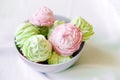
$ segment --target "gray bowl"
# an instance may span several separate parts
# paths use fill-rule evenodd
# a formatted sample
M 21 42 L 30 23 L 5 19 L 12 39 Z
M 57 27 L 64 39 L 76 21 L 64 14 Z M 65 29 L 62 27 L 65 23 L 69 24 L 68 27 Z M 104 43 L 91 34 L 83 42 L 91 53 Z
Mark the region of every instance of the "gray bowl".
M 23 55 L 19 48 L 18 48 L 16 44 L 15 43 L 16 49 L 17 49 L 19 53 L 18 54 L 23 61 L 31 67 L 37 71 L 46 73 L 50 73 L 59 72 L 64 70 L 68 68 L 74 64 L 78 59 L 80 57 L 81 51 L 83 47 L 85 42 L 82 42 L 79 48 L 79 50 L 77 50 L 72 56 L 74 57 L 72 59 L 66 62 L 58 64 L 45 64 L 33 62 L 29 60 L 25 57 Z M 58 20 L 62 20 L 66 22 L 70 22 L 71 21 L 67 18 L 60 16 L 55 16 Z

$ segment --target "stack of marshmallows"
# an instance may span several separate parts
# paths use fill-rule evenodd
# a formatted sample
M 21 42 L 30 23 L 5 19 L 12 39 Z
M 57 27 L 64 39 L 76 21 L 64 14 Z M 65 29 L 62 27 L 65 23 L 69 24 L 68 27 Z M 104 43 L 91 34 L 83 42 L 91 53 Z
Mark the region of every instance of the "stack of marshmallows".
M 77 17 L 74 19 L 70 21 L 72 22 L 66 23 L 63 21 L 57 20 L 56 18 L 56 21 L 53 13 L 49 8 L 45 7 L 41 7 L 30 17 L 28 21 L 23 23 L 19 25 L 19 27 L 16 32 L 15 37 L 15 41 L 16 45 L 19 49 L 24 57 L 31 61 L 36 62 L 50 64 L 57 64 L 65 62 L 73 58 L 73 56 L 72 56 L 79 48 L 82 42 L 86 41 L 87 40 L 94 34 L 93 29 L 93 27 L 84 19 L 80 17 Z

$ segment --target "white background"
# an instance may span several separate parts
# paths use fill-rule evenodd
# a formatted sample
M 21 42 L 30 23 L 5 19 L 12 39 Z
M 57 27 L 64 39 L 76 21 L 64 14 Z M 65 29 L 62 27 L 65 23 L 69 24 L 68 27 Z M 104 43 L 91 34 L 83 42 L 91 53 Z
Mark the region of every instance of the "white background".
M 119 80 L 120 73 L 119 69 L 120 65 L 120 17 L 120 1 L 118 0 L 0 0 L 0 38 L 0 80 L 47 80 L 42 74 L 34 71 L 22 62 L 19 58 L 17 54 L 18 53 L 14 46 L 14 34 L 18 25 L 23 22 L 27 19 L 33 14 L 35 10 L 41 6 L 46 6 L 48 7 L 56 14 L 68 17 L 72 19 L 77 16 L 81 16 L 84 18 L 93 25 L 95 33 L 95 35 L 88 41 L 86 43 L 81 56 L 79 60 L 76 62 L 75 66 L 63 72 L 54 74 L 48 74 L 49 77 L 54 80 L 81 80 L 79 79 L 86 80 Z

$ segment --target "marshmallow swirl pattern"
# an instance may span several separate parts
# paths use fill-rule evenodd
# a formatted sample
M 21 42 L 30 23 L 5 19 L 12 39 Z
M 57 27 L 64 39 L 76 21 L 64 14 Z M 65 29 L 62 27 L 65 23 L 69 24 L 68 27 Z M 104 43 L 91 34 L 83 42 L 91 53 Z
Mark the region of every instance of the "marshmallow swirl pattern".
M 51 43 L 47 40 L 45 38 L 43 35 L 35 35 L 31 37 L 30 37 L 23 46 L 22 51 L 24 55 L 25 56 L 27 56 L 25 57 L 32 61 L 37 62 L 41 62 L 47 60 L 51 55 L 52 47 Z
M 53 47 L 56 52 L 58 53 L 62 56 L 70 56 L 71 55 L 78 50 L 82 41 L 82 32 L 74 25 L 70 23 L 65 23 L 67 24 L 62 24 L 56 27 L 51 34 L 49 39 L 52 44 Z

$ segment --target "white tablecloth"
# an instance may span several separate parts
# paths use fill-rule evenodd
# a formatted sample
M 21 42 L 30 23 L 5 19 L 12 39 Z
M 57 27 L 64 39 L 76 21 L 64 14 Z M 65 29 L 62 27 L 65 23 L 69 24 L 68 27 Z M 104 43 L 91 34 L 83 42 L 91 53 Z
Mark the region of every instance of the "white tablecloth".
M 0 3 L 0 33 L 1 38 L 0 39 L 0 80 L 50 80 L 48 79 L 55 80 L 105 80 L 120 80 L 120 69 L 119 71 L 120 63 L 120 33 L 120 6 L 120 1 L 118 0 L 1 0 Z M 77 16 L 81 16 L 84 18 L 93 25 L 95 33 L 95 34 L 91 39 L 87 41 L 83 50 L 81 56 L 77 62 L 76 61 L 75 65 L 65 71 L 58 73 L 48 74 L 44 75 L 35 71 L 30 68 L 20 60 L 17 54 L 18 53 L 14 46 L 14 34 L 16 30 L 18 24 L 22 23 L 25 20 L 29 18 L 36 9 L 40 7 L 41 6 L 47 6 L 56 14 L 68 17 L 71 19 Z

